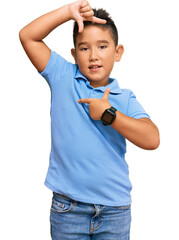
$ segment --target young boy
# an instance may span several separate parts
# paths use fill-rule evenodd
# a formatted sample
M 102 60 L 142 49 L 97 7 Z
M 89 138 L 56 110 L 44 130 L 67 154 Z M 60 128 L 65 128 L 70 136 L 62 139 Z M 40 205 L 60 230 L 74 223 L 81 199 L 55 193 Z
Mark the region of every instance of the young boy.
M 109 77 L 115 62 L 120 61 L 124 50 L 122 45 L 118 45 L 118 34 L 114 23 L 105 10 L 92 10 L 90 4 L 85 0 L 69 4 L 40 17 L 25 27 L 20 31 L 20 39 L 27 54 L 33 64 L 50 85 L 52 97 L 51 106 L 51 121 L 52 141 L 49 170 L 44 184 L 53 191 L 53 195 L 50 218 L 51 224 L 51 235 L 53 240 L 81 239 L 110 240 L 128 240 L 130 235 L 130 227 L 131 215 L 130 210 L 131 198 L 130 194 L 131 188 L 127 164 L 125 160 L 126 144 L 125 138 L 143 149 L 156 149 L 159 144 L 159 131 L 137 100 L 134 94 L 129 90 L 119 88 L 117 80 Z M 71 19 L 75 20 L 74 31 L 74 47 L 71 51 L 75 60 L 75 64 L 70 63 L 53 51 L 48 48 L 42 40 L 56 27 Z

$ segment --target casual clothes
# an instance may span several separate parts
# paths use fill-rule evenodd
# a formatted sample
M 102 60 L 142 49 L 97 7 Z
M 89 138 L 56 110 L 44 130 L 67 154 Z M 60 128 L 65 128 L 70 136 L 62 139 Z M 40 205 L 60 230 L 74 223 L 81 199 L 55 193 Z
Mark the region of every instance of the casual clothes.
M 118 132 L 110 126 L 104 126 L 100 120 L 98 121 L 92 119 L 89 114 L 89 104 L 79 104 L 77 99 L 86 98 L 102 98 L 105 90 L 110 87 L 109 101 L 112 106 L 127 116 L 138 119 L 141 118 L 149 118 L 145 111 L 136 98 L 132 91 L 125 89 L 120 89 L 116 79 L 109 78 L 109 85 L 96 88 L 92 87 L 89 82 L 81 73 L 77 65 L 70 63 L 53 51 L 51 51 L 51 57 L 45 69 L 41 74 L 47 81 L 51 89 L 51 134 L 52 138 L 50 160 L 49 168 L 45 182 L 45 185 L 53 191 L 66 196 L 74 200 L 91 204 L 98 204 L 108 206 L 126 206 L 131 204 L 131 184 L 129 178 L 128 166 L 125 160 L 126 146 L 125 138 Z

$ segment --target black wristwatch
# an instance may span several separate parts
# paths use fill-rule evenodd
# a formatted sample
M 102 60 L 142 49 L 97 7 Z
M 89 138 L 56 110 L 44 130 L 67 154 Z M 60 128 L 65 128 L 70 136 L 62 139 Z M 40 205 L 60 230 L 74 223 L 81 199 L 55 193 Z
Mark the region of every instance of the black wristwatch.
M 114 121 L 116 117 L 116 111 L 118 110 L 113 107 L 110 108 L 105 110 L 101 117 L 101 122 L 102 120 L 103 125 L 108 126 L 106 125 L 111 125 Z

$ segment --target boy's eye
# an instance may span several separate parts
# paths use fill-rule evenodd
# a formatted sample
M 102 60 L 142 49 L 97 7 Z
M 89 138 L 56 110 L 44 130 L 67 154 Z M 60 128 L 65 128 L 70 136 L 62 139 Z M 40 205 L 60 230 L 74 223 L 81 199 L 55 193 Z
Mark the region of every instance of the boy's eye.
M 86 47 L 84 47 L 79 50 L 83 51 L 87 51 L 89 49 Z
M 108 47 L 104 45 L 102 45 L 101 44 L 100 49 L 104 49 Z

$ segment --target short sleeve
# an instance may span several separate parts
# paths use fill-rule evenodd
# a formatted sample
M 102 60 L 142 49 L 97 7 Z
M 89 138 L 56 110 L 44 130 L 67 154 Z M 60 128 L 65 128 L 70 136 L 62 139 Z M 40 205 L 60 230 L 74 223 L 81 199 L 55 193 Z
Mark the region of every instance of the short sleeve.
M 137 119 L 144 118 L 150 118 L 150 117 L 145 111 L 141 104 L 137 101 L 135 94 L 132 91 L 130 94 L 128 105 L 127 112 L 127 116 Z
M 45 78 L 51 88 L 52 86 L 56 80 L 59 80 L 63 75 L 66 70 L 67 72 L 70 63 L 67 61 L 62 57 L 54 51 L 51 51 L 50 59 L 49 60 L 43 72 L 39 73 L 41 76 Z

